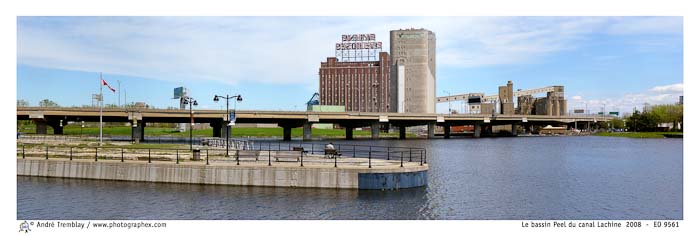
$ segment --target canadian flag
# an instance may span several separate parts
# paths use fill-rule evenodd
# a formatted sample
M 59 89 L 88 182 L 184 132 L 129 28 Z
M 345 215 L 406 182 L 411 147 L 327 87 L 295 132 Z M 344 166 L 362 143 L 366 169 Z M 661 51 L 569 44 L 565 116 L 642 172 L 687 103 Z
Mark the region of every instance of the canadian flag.
M 109 85 L 107 83 L 103 78 L 102 81 L 102 85 L 106 85 L 112 92 L 116 92 L 116 90 Z

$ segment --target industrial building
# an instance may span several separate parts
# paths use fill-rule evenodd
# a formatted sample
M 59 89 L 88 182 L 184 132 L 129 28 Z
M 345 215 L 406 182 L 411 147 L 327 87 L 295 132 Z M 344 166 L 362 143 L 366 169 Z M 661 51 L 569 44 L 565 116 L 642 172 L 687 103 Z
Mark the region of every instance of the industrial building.
M 344 111 L 371 112 L 390 112 L 389 84 L 391 71 L 389 54 L 381 51 L 381 42 L 374 41 L 374 34 L 361 34 L 359 35 L 342 35 L 343 43 L 336 43 L 336 57 L 328 57 L 326 61 L 321 63 L 319 71 L 319 100 L 321 106 L 345 106 Z
M 436 81 L 436 62 L 435 58 L 436 38 L 434 33 L 425 29 L 401 29 L 390 31 L 390 50 L 392 67 L 391 68 L 391 111 L 402 113 L 435 113 Z
M 564 86 L 551 86 L 552 91 L 547 91 L 545 97 L 536 98 L 529 94 L 520 96 L 518 98 L 518 110 L 517 114 L 526 115 L 537 115 L 560 116 L 567 115 L 567 103 L 564 94 Z
M 439 103 L 457 101 L 468 102 L 468 109 L 467 113 L 474 114 L 507 115 L 536 115 L 559 116 L 567 115 L 567 103 L 564 93 L 564 86 L 550 86 L 541 88 L 513 91 L 513 82 L 509 80 L 505 86 L 498 86 L 498 95 L 490 95 L 486 96 L 482 93 L 471 93 L 439 97 L 435 99 Z M 534 95 L 546 93 L 546 97 L 534 97 Z M 515 107 L 515 101 L 517 101 L 517 107 Z

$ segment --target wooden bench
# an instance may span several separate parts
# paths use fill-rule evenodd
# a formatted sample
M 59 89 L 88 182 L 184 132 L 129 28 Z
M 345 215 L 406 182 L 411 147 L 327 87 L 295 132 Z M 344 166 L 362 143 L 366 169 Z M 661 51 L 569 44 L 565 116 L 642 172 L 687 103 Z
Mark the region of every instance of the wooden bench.
M 324 157 L 327 158 L 334 158 L 339 157 L 343 154 L 337 153 L 339 152 L 335 149 L 324 149 Z
M 280 161 L 284 162 L 284 160 L 288 160 L 293 158 L 296 162 L 300 161 L 300 157 L 304 155 L 304 154 L 309 152 L 305 151 L 303 147 L 292 147 L 292 151 L 275 151 L 275 160 L 279 162 Z M 299 155 L 296 154 L 298 153 Z

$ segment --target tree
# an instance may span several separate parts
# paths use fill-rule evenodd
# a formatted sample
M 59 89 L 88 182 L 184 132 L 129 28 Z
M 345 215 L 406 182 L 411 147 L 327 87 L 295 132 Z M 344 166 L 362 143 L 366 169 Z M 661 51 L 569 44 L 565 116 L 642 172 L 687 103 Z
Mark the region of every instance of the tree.
M 40 107 L 59 107 L 59 105 L 55 102 L 48 99 L 44 99 L 40 101 L 39 104 Z
M 623 129 L 624 127 L 624 123 L 625 123 L 622 119 L 618 118 L 614 118 L 609 122 L 610 126 L 610 128 L 617 129 Z
M 657 105 L 652 107 L 650 112 L 652 116 L 659 118 L 657 123 L 673 123 L 673 129 L 677 129 L 679 122 L 682 122 L 683 118 L 683 105 L 677 104 L 666 104 L 662 105 Z
M 17 100 L 17 107 L 27 107 L 29 106 L 29 102 L 25 100 L 21 99 L 19 100 Z
M 628 130 L 636 132 L 639 131 L 639 122 L 641 115 L 639 111 L 638 110 L 634 110 L 633 114 L 626 119 L 626 123 Z
M 642 131 L 651 132 L 656 130 L 659 123 L 660 123 L 661 118 L 658 113 L 650 112 L 645 112 L 640 116 L 639 123 L 640 131 Z

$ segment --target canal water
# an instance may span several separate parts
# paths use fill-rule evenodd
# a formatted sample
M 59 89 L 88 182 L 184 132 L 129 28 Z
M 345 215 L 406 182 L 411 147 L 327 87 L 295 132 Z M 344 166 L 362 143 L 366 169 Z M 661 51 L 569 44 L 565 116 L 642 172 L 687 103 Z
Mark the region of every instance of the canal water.
M 598 219 L 683 219 L 683 139 L 639 139 L 585 136 L 581 137 L 538 137 L 412 140 L 349 141 L 356 144 L 426 147 L 429 159 L 429 187 L 392 191 L 373 191 L 220 186 L 67 179 L 17 176 L 17 219 L 121 219 L 128 220 L 225 219 L 229 220 L 244 219 L 460 219 L 473 220 L 496 219 L 575 219 L 579 220 Z

